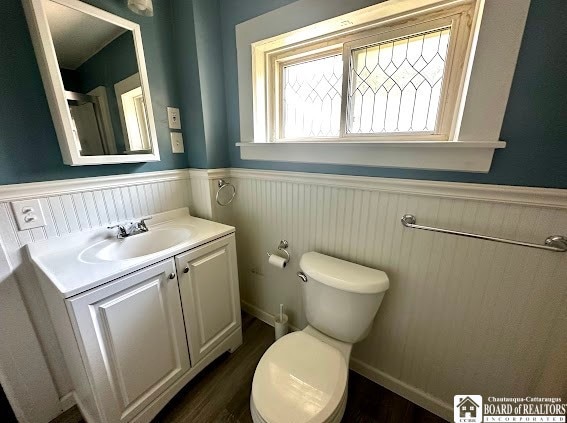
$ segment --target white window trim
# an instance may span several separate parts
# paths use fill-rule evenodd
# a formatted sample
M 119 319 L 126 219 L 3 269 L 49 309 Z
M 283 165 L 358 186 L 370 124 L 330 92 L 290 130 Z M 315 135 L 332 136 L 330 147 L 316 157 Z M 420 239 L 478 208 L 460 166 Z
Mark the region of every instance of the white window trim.
M 336 17 L 323 16 L 338 11 L 356 7 L 356 1 L 346 2 L 323 0 L 301 0 L 243 23 L 236 27 L 238 65 L 241 142 L 237 143 L 240 148 L 242 159 L 354 165 L 482 172 L 489 171 L 495 149 L 505 147 L 506 143 L 498 140 L 529 6 L 529 0 L 478 0 L 472 24 L 473 29 L 468 48 L 469 58 L 460 88 L 451 139 L 447 141 L 411 140 L 362 140 L 358 137 L 344 138 L 340 141 L 318 140 L 269 142 L 266 125 L 265 90 L 262 75 L 253 84 L 252 73 L 266 68 L 257 58 L 263 55 L 253 53 L 254 49 L 272 50 L 281 46 L 323 36 L 339 25 L 351 29 L 377 20 L 378 15 L 381 22 L 410 14 L 424 13 L 465 3 L 459 0 L 392 0 Z

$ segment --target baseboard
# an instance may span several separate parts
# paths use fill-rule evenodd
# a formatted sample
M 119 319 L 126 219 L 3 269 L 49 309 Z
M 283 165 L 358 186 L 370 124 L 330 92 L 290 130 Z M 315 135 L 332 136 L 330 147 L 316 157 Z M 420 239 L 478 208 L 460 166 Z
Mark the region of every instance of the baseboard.
M 244 311 L 260 320 L 265 323 L 273 327 L 274 325 L 274 316 L 244 301 L 241 301 L 241 307 Z
M 355 358 L 351 358 L 349 367 L 357 373 L 412 402 L 446 420 L 451 421 L 453 417 L 453 407 L 439 399 L 434 397 L 419 389 L 397 379 Z
M 60 402 L 62 410 L 66 411 L 75 405 L 76 405 L 76 399 L 75 401 L 74 391 L 70 391 L 65 395 L 60 398 Z
M 397 379 L 355 358 L 351 358 L 349 367 L 350 369 L 372 381 L 397 394 L 427 410 L 448 421 L 452 421 L 453 411 L 452 406 L 434 397 L 419 389 Z M 251 304 L 241 300 L 241 306 L 244 311 L 257 318 L 270 326 L 274 326 L 274 317 L 270 314 Z M 291 330 L 296 331 L 298 328 L 290 326 Z

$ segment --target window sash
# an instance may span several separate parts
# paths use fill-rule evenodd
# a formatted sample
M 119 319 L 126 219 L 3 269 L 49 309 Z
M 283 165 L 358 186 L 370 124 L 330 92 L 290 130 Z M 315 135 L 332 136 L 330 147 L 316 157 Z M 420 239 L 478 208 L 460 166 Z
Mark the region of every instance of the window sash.
M 266 117 L 269 142 L 326 141 L 420 141 L 446 141 L 452 139 L 457 113 L 457 103 L 464 73 L 463 65 L 465 61 L 470 28 L 468 24 L 472 18 L 473 7 L 469 4 L 420 16 L 417 24 L 414 18 L 399 19 L 395 22 L 377 23 L 369 29 L 359 30 L 346 35 L 336 36 L 299 45 L 288 46 L 266 53 L 266 84 L 267 88 Z M 435 131 L 422 131 L 379 133 L 347 133 L 348 94 L 350 82 L 352 50 L 437 29 L 450 25 L 451 31 L 436 122 Z M 336 137 L 283 138 L 283 67 L 331 56 L 342 53 L 343 67 L 340 121 L 340 134 Z

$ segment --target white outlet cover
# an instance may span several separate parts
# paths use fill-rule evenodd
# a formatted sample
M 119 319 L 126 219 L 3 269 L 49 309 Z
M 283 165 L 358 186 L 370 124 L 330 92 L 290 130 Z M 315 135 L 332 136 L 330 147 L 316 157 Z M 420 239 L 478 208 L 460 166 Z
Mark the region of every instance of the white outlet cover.
M 180 112 L 181 111 L 177 108 L 167 107 L 168 120 L 169 128 L 172 129 L 181 129 Z
M 182 133 L 178 132 L 171 132 L 170 135 L 171 139 L 172 151 L 174 153 L 184 153 L 184 147 Z
M 12 208 L 17 225 L 20 230 L 26 230 L 46 226 L 44 214 L 39 200 L 35 199 L 31 199 L 29 200 L 15 201 L 11 203 Z

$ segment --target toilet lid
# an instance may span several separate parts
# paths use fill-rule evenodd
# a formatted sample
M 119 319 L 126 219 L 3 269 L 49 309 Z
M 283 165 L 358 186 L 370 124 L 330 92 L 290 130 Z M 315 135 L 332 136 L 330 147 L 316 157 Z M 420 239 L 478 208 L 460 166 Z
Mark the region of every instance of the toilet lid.
M 339 405 L 347 386 L 348 369 L 343 355 L 335 348 L 301 331 L 287 335 L 276 342 L 265 352 L 256 369 L 252 386 L 252 397 L 255 406 L 263 419 L 271 423 L 283 422 L 306 423 L 324 422 L 329 418 Z

